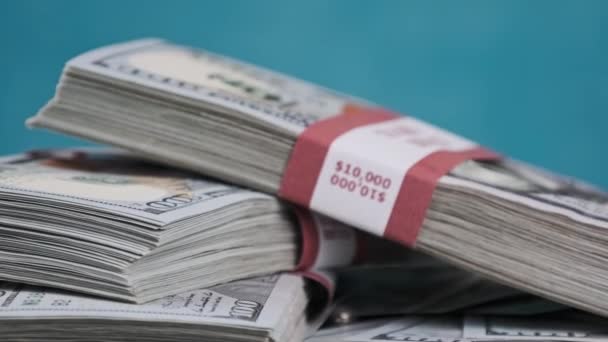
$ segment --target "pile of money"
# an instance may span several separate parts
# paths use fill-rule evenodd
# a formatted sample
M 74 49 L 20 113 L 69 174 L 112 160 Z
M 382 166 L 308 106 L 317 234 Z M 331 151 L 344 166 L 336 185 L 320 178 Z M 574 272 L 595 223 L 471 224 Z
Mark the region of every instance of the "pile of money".
M 342 113 L 346 125 L 365 119 L 384 120 L 385 111 L 360 109 L 373 107 L 369 103 L 283 75 L 215 54 L 158 40 L 142 40 L 100 48 L 77 57 L 67 63 L 54 97 L 28 124 L 34 127 L 43 127 L 127 149 L 142 157 L 207 175 L 232 183 L 273 194 L 284 195 L 286 185 L 295 188 L 308 182 L 310 174 L 302 173 L 302 179 L 286 177 L 295 169 L 308 166 L 317 156 L 311 153 L 297 163 L 291 160 L 301 146 L 310 150 L 327 145 L 323 136 L 340 130 L 342 125 L 308 138 L 306 133 Z M 586 184 L 551 174 L 508 158 L 494 159 L 491 153 L 472 153 L 473 157 L 492 160 L 471 160 L 460 162 L 449 155 L 445 164 L 456 164 L 446 175 L 424 164 L 413 177 L 405 209 L 389 208 L 390 218 L 383 202 L 398 201 L 403 193 L 393 194 L 396 179 L 342 160 L 329 165 L 330 156 L 325 159 L 313 194 L 297 193 L 283 196 L 306 206 L 308 198 L 313 209 L 359 228 L 384 236 L 386 225 L 400 226 L 420 222 L 419 232 L 394 231 L 388 238 L 407 238 L 415 248 L 506 285 L 602 315 L 608 315 L 607 260 L 608 195 Z M 410 118 L 407 125 L 376 129 L 374 139 L 414 135 L 408 142 L 431 154 L 435 146 L 474 150 L 476 144 Z M 332 152 L 365 163 L 373 159 L 377 166 L 389 173 L 394 171 L 394 164 L 381 154 L 393 148 L 385 144 L 377 153 L 365 152 L 370 146 L 349 138 L 341 144 L 330 146 Z M 364 140 L 369 131 L 352 129 L 352 135 Z M 332 183 L 318 191 L 320 179 Z M 429 135 L 416 136 L 419 131 Z
M 364 101 L 271 71 L 208 52 L 149 38 L 88 51 L 67 63 L 53 99 L 27 123 L 110 145 L 114 149 L 37 150 L 0 158 L 0 340 L 9 342 L 68 341 L 265 341 L 269 342 L 390 341 L 608 341 L 608 310 L 607 265 L 608 195 L 592 186 L 503 157 L 468 140 L 409 117 L 402 117 Z
M 300 234 L 291 212 L 274 197 L 215 182 L 190 174 L 173 170 L 129 157 L 123 153 L 79 150 L 30 153 L 4 158 L 0 165 L 0 279 L 56 287 L 130 302 L 143 303 L 169 295 L 252 276 L 294 269 L 298 260 Z

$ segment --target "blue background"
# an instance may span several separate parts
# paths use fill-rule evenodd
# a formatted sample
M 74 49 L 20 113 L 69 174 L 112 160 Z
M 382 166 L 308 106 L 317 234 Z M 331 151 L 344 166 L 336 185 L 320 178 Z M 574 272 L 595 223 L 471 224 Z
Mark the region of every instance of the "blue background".
M 608 111 L 608 1 L 212 1 L 105 1 L 0 1 L 0 153 L 10 153 L 32 148 L 83 144 L 77 140 L 41 131 L 28 131 L 22 123 L 51 97 L 64 62 L 76 54 L 100 45 L 141 37 L 158 36 L 229 55 L 269 67 L 380 103 L 390 108 L 419 117 L 454 131 L 507 154 L 608 187 Z

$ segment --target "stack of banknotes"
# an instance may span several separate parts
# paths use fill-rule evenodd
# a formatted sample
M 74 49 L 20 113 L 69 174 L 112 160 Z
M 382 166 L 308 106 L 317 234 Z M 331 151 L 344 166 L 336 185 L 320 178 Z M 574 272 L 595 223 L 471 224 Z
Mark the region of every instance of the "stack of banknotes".
M 110 145 L 106 148 L 41 149 L 0 158 L 0 334 L 2 341 L 418 341 L 608 341 L 608 249 L 608 194 L 589 185 L 508 158 L 414 118 L 397 115 L 368 102 L 216 54 L 150 38 L 96 49 L 67 62 L 54 98 L 27 123 Z

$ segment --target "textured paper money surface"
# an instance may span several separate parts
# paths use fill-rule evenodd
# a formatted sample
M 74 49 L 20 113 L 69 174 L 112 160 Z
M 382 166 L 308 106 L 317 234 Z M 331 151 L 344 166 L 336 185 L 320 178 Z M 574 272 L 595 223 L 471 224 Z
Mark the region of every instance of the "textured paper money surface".
M 249 199 L 271 199 L 270 196 L 219 183 L 209 182 L 191 175 L 183 174 L 141 162 L 118 153 L 97 153 L 89 151 L 81 158 L 38 158 L 25 155 L 21 157 L 14 157 L 0 164 L 0 189 L 5 197 L 14 194 L 37 197 L 120 214 L 154 222 L 163 225 L 195 215 L 202 214 Z
M 158 40 L 145 40 L 134 43 L 121 44 L 93 51 L 69 61 L 69 66 L 95 73 L 103 74 L 155 89 L 171 92 L 219 107 L 243 112 L 297 134 L 310 124 L 326 117 L 339 114 L 347 101 L 354 101 L 352 98 L 332 92 L 327 89 L 268 70 L 208 52 L 176 45 Z
M 33 318 L 40 319 L 55 319 L 59 317 L 67 319 L 92 318 L 107 319 L 125 319 L 147 321 L 172 321 L 199 324 L 234 324 L 265 328 L 273 328 L 283 310 L 284 303 L 291 303 L 291 299 L 296 291 L 303 286 L 302 279 L 291 275 L 274 275 L 232 282 L 207 289 L 196 290 L 170 296 L 144 304 L 131 304 L 96 298 L 48 288 L 10 283 L 0 283 L 0 318 L 23 319 Z
M 585 318 L 567 315 L 563 317 L 536 315 L 518 317 L 500 316 L 475 316 L 441 315 L 418 316 L 414 315 L 401 318 L 392 318 L 373 321 L 363 324 L 354 324 L 351 329 L 347 326 L 319 331 L 310 342 L 347 341 L 359 342 L 390 341 L 434 342 L 517 341 L 576 341 L 585 342 L 606 341 L 608 330 L 605 320 L 596 319 L 586 320 Z

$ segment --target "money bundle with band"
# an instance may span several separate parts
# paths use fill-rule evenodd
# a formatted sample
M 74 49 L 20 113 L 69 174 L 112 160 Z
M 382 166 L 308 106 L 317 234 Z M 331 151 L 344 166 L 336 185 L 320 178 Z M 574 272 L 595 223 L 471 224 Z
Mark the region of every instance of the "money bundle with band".
M 274 194 L 374 234 L 401 242 L 508 285 L 596 313 L 608 316 L 608 252 L 605 247 L 608 242 L 608 196 L 588 185 L 556 176 L 498 155 L 471 142 L 410 117 L 399 116 L 358 99 L 335 93 L 308 83 L 214 54 L 157 40 L 143 40 L 101 48 L 77 57 L 68 63 L 61 78 L 55 98 L 29 122 L 30 126 L 47 128 L 129 149 L 141 156 Z
M 366 250 L 377 256 L 365 256 L 365 262 L 371 264 L 389 260 L 407 260 L 411 255 L 399 246 L 357 231 L 334 220 L 283 204 L 275 197 L 206 179 L 191 173 L 169 169 L 137 158 L 119 150 L 85 149 L 37 151 L 0 158 L 0 280 L 56 287 L 126 301 L 141 303 L 176 293 L 258 275 L 286 271 L 305 271 L 351 264 Z
M 232 282 L 207 289 L 198 289 L 170 296 L 144 304 L 130 304 L 84 296 L 59 290 L 9 283 L 0 283 L 0 339 L 7 342 L 70 341 L 138 341 L 142 342 L 165 341 L 183 342 L 218 341 L 303 341 L 307 326 L 307 308 L 309 297 L 303 278 L 293 275 L 274 275 Z

